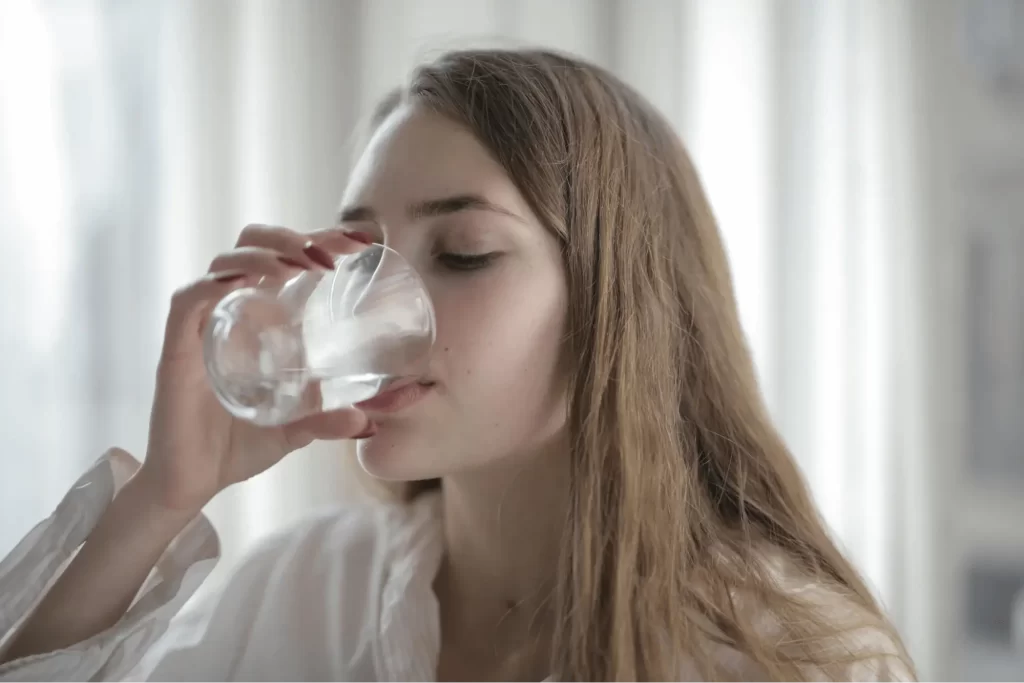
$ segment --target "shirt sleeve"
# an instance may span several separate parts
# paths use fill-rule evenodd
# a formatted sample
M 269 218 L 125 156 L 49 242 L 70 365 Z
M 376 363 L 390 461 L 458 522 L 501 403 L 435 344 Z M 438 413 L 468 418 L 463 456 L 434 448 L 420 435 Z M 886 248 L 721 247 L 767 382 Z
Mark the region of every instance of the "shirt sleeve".
M 171 543 L 147 578 L 126 614 L 112 627 L 84 641 L 60 650 L 17 659 L 0 665 L 0 681 L 55 680 L 117 680 L 131 671 L 167 629 L 170 622 L 213 569 L 220 554 L 219 539 L 208 519 L 200 514 Z M 49 517 L 34 527 L 0 564 L 0 656 L 7 649 L 18 630 L 49 590 L 94 528 L 118 491 L 139 467 L 139 463 L 124 450 L 112 449 L 104 454 L 70 489 Z

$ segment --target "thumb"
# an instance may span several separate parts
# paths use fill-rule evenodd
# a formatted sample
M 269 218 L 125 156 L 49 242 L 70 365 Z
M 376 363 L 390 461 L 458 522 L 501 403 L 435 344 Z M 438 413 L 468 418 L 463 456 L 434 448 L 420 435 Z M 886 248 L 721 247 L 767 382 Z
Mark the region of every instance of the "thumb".
M 367 432 L 375 428 L 362 411 L 354 408 L 345 408 L 326 412 L 318 413 L 299 420 L 284 427 L 285 432 L 289 441 L 293 442 L 317 440 L 332 440 L 360 438 Z

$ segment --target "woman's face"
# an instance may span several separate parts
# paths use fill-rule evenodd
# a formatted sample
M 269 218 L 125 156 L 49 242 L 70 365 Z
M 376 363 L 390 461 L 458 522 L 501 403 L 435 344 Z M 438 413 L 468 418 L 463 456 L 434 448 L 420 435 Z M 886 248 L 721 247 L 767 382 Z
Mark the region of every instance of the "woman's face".
M 559 246 L 555 238 L 542 226 L 506 173 L 471 133 L 446 118 L 412 105 L 401 106 L 379 127 L 354 170 L 342 203 L 343 227 L 369 233 L 403 255 L 422 276 L 435 308 L 437 334 L 426 380 L 433 384 L 410 404 L 393 411 L 367 409 L 368 416 L 379 426 L 376 435 L 358 442 L 359 461 L 370 474 L 390 480 L 412 480 L 439 477 L 534 453 L 557 440 L 565 426 L 565 372 L 560 363 L 567 305 L 567 289 Z

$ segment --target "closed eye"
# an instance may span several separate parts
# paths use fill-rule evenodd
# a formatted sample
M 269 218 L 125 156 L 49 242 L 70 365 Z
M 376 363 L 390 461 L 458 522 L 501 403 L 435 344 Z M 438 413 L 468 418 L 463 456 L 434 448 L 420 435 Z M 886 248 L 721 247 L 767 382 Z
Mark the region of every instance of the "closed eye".
M 447 252 L 436 255 L 438 262 L 444 267 L 453 271 L 470 271 L 479 270 L 488 266 L 501 254 L 496 252 L 481 254 L 467 254 L 461 253 Z

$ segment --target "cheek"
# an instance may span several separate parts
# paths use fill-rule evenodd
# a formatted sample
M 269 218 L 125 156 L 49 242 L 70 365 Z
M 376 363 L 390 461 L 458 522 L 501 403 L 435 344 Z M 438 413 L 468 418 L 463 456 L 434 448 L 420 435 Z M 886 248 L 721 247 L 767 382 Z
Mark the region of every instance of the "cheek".
M 511 269 L 491 277 L 466 278 L 465 282 L 448 284 L 435 300 L 438 319 L 437 357 L 449 397 L 466 419 L 483 428 L 493 428 L 503 432 L 523 426 L 524 421 L 536 423 L 536 415 L 550 415 L 563 393 L 559 363 L 566 311 L 565 283 L 558 272 L 533 271 L 523 274 Z

